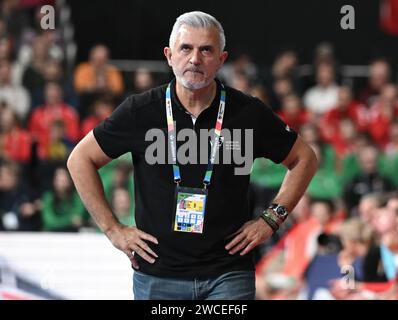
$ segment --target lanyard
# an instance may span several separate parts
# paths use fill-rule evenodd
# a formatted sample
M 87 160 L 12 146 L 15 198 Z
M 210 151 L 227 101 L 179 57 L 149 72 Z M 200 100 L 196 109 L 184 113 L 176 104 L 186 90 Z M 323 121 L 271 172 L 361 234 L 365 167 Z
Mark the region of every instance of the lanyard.
M 166 113 L 168 128 L 168 141 L 170 148 L 172 157 L 173 167 L 174 180 L 178 185 L 181 181 L 181 179 L 179 167 L 177 163 L 176 138 L 176 128 L 175 128 L 172 110 L 171 93 L 171 86 L 169 82 L 166 92 Z M 218 112 L 215 129 L 215 139 L 212 147 L 210 156 L 205 176 L 203 182 L 205 189 L 210 183 L 211 178 L 213 171 L 213 167 L 218 147 L 218 142 L 220 137 L 224 114 L 225 103 L 226 93 L 223 85 L 221 84 L 222 88 L 221 91 L 219 107 Z

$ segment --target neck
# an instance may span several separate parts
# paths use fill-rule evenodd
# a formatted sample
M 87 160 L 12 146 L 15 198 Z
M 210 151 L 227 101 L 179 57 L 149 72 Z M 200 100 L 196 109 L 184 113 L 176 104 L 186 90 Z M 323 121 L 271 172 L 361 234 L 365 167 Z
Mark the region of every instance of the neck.
M 189 89 L 185 87 L 177 81 L 176 84 L 176 93 L 180 101 L 185 108 L 191 113 L 195 116 L 197 116 L 205 109 L 211 104 L 216 95 L 217 87 L 215 80 L 209 85 L 203 88 L 194 90 L 193 89 Z

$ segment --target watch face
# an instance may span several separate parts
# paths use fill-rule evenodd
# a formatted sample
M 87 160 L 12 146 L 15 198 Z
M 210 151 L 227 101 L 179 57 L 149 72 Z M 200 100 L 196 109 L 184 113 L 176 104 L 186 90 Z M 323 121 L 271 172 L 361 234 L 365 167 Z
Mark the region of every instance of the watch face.
M 278 206 L 276 210 L 277 214 L 283 217 L 286 215 L 287 215 L 287 210 L 282 206 Z
M 288 216 L 288 212 L 285 207 L 282 206 L 274 203 L 269 206 L 269 209 L 272 209 L 277 215 L 283 219 L 284 219 Z

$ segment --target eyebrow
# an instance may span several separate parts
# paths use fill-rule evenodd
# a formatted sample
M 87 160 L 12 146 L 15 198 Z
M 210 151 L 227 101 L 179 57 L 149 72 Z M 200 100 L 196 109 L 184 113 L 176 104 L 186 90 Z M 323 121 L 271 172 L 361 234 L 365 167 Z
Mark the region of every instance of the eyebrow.
M 202 47 L 201 45 L 200 50 L 204 50 L 204 49 L 208 50 L 212 50 L 214 47 L 211 45 L 205 45 L 203 46 Z
M 183 43 L 178 47 L 181 48 L 186 47 L 190 48 L 194 47 L 192 45 L 184 43 Z
M 199 49 L 202 50 L 207 49 L 205 50 L 210 50 L 214 48 L 212 45 L 202 45 L 204 46 L 200 46 Z M 180 45 L 180 49 L 181 48 L 187 47 L 191 49 L 193 48 L 193 45 L 185 43 L 183 43 Z

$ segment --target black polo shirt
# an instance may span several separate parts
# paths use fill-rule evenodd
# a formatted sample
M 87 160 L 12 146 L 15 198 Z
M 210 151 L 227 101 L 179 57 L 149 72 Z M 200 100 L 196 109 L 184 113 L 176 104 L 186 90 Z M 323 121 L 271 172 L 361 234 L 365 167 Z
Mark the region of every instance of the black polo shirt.
M 130 151 L 134 167 L 135 199 L 135 219 L 138 228 L 156 237 L 159 242 L 158 246 L 148 241 L 149 246 L 159 255 L 154 264 L 148 263 L 137 255 L 140 271 L 156 276 L 189 278 L 216 276 L 227 272 L 241 270 L 254 270 L 254 265 L 251 253 L 244 256 L 229 254 L 224 246 L 231 240 L 225 238 L 233 233 L 252 217 L 248 209 L 247 194 L 249 182 L 249 175 L 236 175 L 234 169 L 245 166 L 232 158 L 229 164 L 224 164 L 222 149 L 234 146 L 224 141 L 219 150 L 219 162 L 215 164 L 207 199 L 203 233 L 197 234 L 178 232 L 172 230 L 175 214 L 175 187 L 172 164 L 148 164 L 145 158 L 146 150 L 154 141 L 144 141 L 148 130 L 156 128 L 161 129 L 165 137 L 164 142 L 167 147 L 167 126 L 165 106 L 165 95 L 167 84 L 138 95 L 132 95 L 119 105 L 112 115 L 94 129 L 94 136 L 105 154 L 112 158 L 116 158 Z M 284 122 L 259 100 L 227 86 L 223 129 L 253 129 L 253 158 L 266 157 L 279 164 L 285 159 L 297 138 L 297 134 L 288 128 Z M 185 128 L 194 129 L 197 134 L 197 157 L 199 163 L 201 139 L 200 129 L 214 129 L 220 100 L 221 84 L 217 81 L 217 94 L 211 105 L 200 113 L 194 124 L 190 115 L 177 99 L 175 91 L 175 81 L 172 85 L 172 109 L 177 132 Z M 202 163 L 180 165 L 181 186 L 201 188 L 207 165 Z M 241 139 L 239 147 L 243 155 L 245 150 L 245 139 Z M 177 150 L 185 141 L 177 141 Z

